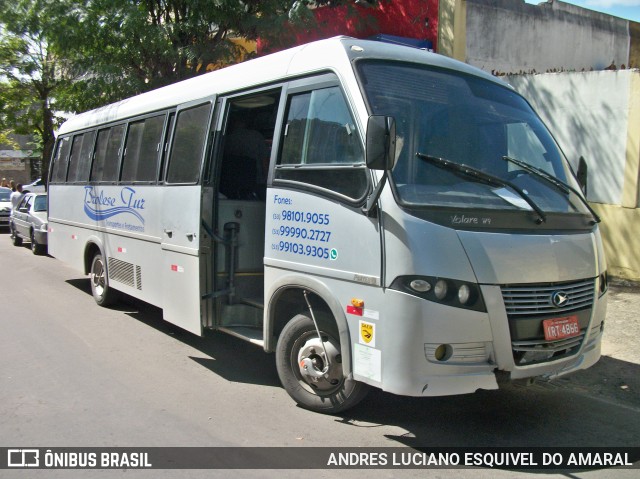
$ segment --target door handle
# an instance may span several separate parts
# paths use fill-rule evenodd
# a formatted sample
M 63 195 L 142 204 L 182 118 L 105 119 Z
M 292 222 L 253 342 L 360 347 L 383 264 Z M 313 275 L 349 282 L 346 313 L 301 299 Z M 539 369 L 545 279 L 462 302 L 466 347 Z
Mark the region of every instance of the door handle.
M 173 231 L 169 229 L 164 229 L 164 233 L 170 238 L 172 237 L 173 233 Z

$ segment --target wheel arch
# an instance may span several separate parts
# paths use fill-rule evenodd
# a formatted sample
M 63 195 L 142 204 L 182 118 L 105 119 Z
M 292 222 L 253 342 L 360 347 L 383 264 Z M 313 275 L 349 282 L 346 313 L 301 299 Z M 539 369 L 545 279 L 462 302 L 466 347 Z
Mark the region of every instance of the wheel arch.
M 87 241 L 84 252 L 83 260 L 84 270 L 84 274 L 87 275 L 91 272 L 91 264 L 94 257 L 98 252 L 104 257 L 105 271 L 107 267 L 107 262 L 103 247 L 100 241 L 96 238 L 91 237 Z
M 268 305 L 265 311 L 264 338 L 265 338 L 264 349 L 268 352 L 275 351 L 277 341 L 284 326 L 297 314 L 308 311 L 308 307 L 304 298 L 303 291 L 308 291 L 315 316 L 324 311 L 332 316 L 338 330 L 342 359 L 343 372 L 345 377 L 351 377 L 352 370 L 351 361 L 350 335 L 347 320 L 341 305 L 326 284 L 314 277 L 303 277 L 295 275 L 287 275 L 280 278 L 271 285 L 270 289 L 273 293 L 269 298 Z

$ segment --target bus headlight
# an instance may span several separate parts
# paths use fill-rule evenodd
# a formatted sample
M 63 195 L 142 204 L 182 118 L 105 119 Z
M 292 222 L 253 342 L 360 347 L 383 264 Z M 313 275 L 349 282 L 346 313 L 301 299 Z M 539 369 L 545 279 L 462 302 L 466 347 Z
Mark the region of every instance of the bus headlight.
M 421 293 L 425 293 L 431 290 L 431 284 L 428 282 L 424 280 L 420 279 L 415 279 L 409 283 L 410 287 L 415 291 Z
M 437 299 L 441 301 L 446 298 L 448 292 L 448 288 L 446 280 L 442 279 L 438 279 L 436 282 L 434 290 L 434 294 Z
M 474 283 L 443 278 L 422 276 L 400 276 L 395 279 L 391 285 L 390 288 L 416 296 L 426 300 L 451 306 L 478 311 L 487 312 L 479 286 Z
M 458 298 L 459 302 L 463 305 L 467 303 L 469 300 L 471 296 L 470 287 L 466 284 L 464 284 L 459 287 L 458 292 Z

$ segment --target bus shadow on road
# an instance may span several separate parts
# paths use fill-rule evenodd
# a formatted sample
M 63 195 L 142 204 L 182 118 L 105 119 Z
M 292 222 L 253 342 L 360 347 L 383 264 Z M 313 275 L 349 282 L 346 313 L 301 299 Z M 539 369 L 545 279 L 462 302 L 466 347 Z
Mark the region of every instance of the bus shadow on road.
M 273 355 L 265 353 L 262 348 L 226 334 L 210 331 L 206 331 L 204 336 L 200 337 L 168 322 L 163 320 L 162 309 L 123 294 L 118 302 L 109 308 L 113 310 L 121 311 L 128 316 L 197 350 L 207 356 L 206 358 L 189 356 L 192 360 L 228 381 L 234 382 L 276 387 L 280 387 Z M 66 281 L 70 284 L 91 295 L 91 289 L 88 279 Z
M 511 386 L 504 389 L 450 397 L 410 398 L 374 391 L 356 408 L 346 413 L 340 421 L 357 426 L 360 421 L 398 426 L 409 432 L 397 436 L 385 435 L 389 439 L 413 448 L 436 447 L 625 447 L 640 443 L 640 397 L 637 389 L 640 365 L 603 357 L 593 368 L 549 382 L 537 382 L 531 386 Z

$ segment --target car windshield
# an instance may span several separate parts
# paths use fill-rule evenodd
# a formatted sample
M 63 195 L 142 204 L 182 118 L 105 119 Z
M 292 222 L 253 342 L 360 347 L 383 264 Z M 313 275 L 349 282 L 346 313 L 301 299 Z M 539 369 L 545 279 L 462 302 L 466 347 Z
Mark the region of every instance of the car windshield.
M 34 212 L 46 212 L 47 210 L 47 199 L 46 195 L 40 195 L 35 198 L 34 205 Z
M 9 190 L 0 190 L 0 202 L 6 202 L 10 201 L 10 197 L 11 191 Z
M 558 147 L 542 122 L 523 98 L 507 87 L 489 80 L 457 72 L 401 62 L 370 61 L 358 63 L 360 77 L 373 114 L 392 116 L 396 119 L 397 137 L 396 150 L 397 162 L 391 176 L 399 201 L 406 206 L 437 206 L 457 208 L 482 208 L 530 211 L 535 208 L 545 212 L 591 214 L 576 191 L 579 187 Z M 465 165 L 476 171 L 492 176 L 497 181 L 487 181 L 478 175 L 464 174 L 456 165 Z M 541 175 L 546 175 L 569 187 L 559 188 Z

